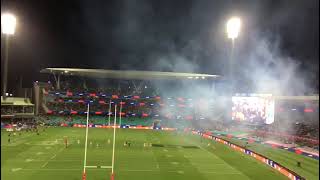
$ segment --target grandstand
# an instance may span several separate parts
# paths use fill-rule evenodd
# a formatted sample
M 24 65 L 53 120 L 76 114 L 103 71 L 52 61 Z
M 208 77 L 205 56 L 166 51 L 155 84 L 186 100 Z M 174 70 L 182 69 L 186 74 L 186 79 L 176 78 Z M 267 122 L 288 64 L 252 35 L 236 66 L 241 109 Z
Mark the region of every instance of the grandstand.
M 31 121 L 34 117 L 34 104 L 32 104 L 30 99 L 26 98 L 12 97 L 8 97 L 4 100 L 2 96 L 1 97 L 1 122 L 4 123 L 11 123 L 16 122 L 21 120 L 26 121 Z
M 91 114 L 96 116 L 96 118 L 101 120 L 95 121 L 96 124 L 107 124 L 106 117 L 113 114 L 107 110 L 110 104 L 122 102 L 125 105 L 123 111 L 123 123 L 130 125 L 151 126 L 153 120 L 157 120 L 161 119 L 161 123 L 165 125 L 172 126 L 177 121 L 167 121 L 164 119 L 173 118 L 173 114 L 177 114 L 177 108 L 173 108 L 172 112 L 160 112 L 161 107 L 179 107 L 182 112 L 176 118 L 183 122 L 182 119 L 186 119 L 191 120 L 194 115 L 192 108 L 192 101 L 187 101 L 187 98 L 164 97 L 160 97 L 159 94 L 155 94 L 152 86 L 148 85 L 146 89 L 145 80 L 177 79 L 179 80 L 202 79 L 206 79 L 210 81 L 217 79 L 218 75 L 183 73 L 157 72 L 139 71 L 117 71 L 90 69 L 54 68 L 47 68 L 40 71 L 43 73 L 48 73 L 53 74 L 55 81 L 55 89 L 47 88 L 51 85 L 43 85 L 39 91 L 38 99 L 42 99 L 40 107 L 48 117 L 55 117 L 51 115 L 65 115 L 72 116 L 67 120 L 74 122 L 84 122 L 77 118 L 84 114 L 86 107 L 82 104 L 91 103 Z M 96 88 L 85 87 L 88 85 L 83 85 L 81 89 L 81 83 L 72 83 L 73 87 L 60 86 L 60 83 L 63 83 L 60 76 L 69 77 L 68 82 L 71 77 L 77 76 L 89 78 L 125 79 L 132 85 L 131 91 L 128 91 L 128 82 L 126 83 L 124 89 L 120 86 L 112 88 L 107 86 Z M 140 84 L 136 86 L 136 80 L 140 80 Z M 144 120 L 138 121 L 139 117 Z M 188 127 L 186 124 L 181 127 Z M 37 83 L 36 87 L 41 87 Z M 64 84 L 71 84 L 67 82 Z
M 58 177 L 72 179 L 80 179 L 84 142 L 84 127 L 90 127 L 88 138 L 88 166 L 97 170 L 88 169 L 88 179 L 98 179 L 105 176 L 106 172 L 98 170 L 111 162 L 112 146 L 108 143 L 112 137 L 112 127 L 120 128 L 116 139 L 116 161 L 115 165 L 116 179 L 139 179 L 147 177 L 154 179 L 233 179 L 256 179 L 262 176 L 268 179 L 316 179 L 319 175 L 318 167 L 319 151 L 318 129 L 313 127 L 317 124 L 319 101 L 318 96 L 308 97 L 265 96 L 275 101 L 274 112 L 274 122 L 268 125 L 263 121 L 241 121 L 225 119 L 226 108 L 225 103 L 226 97 L 217 95 L 211 85 L 220 77 L 216 75 L 210 75 L 183 73 L 166 73 L 154 72 L 94 70 L 58 68 L 47 68 L 40 72 L 53 74 L 54 82 L 34 82 L 34 105 L 29 99 L 17 98 L 8 98 L 6 103 L 1 104 L 2 111 L 1 116 L 22 117 L 19 112 L 13 111 L 18 105 L 23 114 L 32 113 L 29 117 L 45 123 L 48 127 L 52 127 L 41 133 L 41 138 L 34 138 L 32 134 L 27 134 L 22 139 L 13 137 L 14 141 L 3 144 L 6 149 L 25 146 L 32 147 L 41 144 L 47 148 L 48 154 L 39 154 L 44 152 L 41 145 L 30 149 L 29 153 L 33 153 L 38 155 L 31 158 L 26 155 L 22 155 L 26 162 L 13 161 L 4 172 L 4 178 L 17 179 L 22 175 L 29 179 L 50 179 L 50 171 L 59 173 Z M 167 79 L 175 81 L 188 81 L 188 86 L 182 91 L 171 93 L 164 93 L 150 81 L 159 81 Z M 215 95 L 191 93 L 185 93 L 192 88 L 192 81 L 202 82 L 210 84 L 208 90 Z M 67 136 L 71 146 L 66 149 L 62 148 L 62 140 Z M 310 167 L 296 168 L 297 160 Z M 128 142 L 133 142 L 132 149 L 125 146 Z M 43 173 L 33 175 L 27 172 L 39 172 L 39 168 Z M 6 121 L 6 124 L 14 124 L 18 122 Z M 13 154 L 6 152 L 9 158 L 13 158 Z M 119 118 L 113 127 L 115 116 Z M 91 107 L 88 113 L 87 104 Z M 119 105 L 116 113 L 115 105 Z M 1 136 L 4 141 L 6 136 Z M 67 168 L 69 172 L 62 170 Z M 97 84 L 96 78 L 100 80 Z M 248 168 L 253 170 L 248 172 Z M 164 131 L 155 131 L 159 129 Z

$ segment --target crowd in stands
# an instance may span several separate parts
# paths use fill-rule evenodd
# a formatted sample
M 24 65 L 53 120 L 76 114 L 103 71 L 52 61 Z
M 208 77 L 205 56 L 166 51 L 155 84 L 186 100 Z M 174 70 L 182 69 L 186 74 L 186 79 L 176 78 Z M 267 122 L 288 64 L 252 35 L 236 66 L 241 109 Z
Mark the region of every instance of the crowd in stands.
M 160 120 L 162 126 L 171 127 L 179 126 L 180 127 L 186 127 L 189 122 L 193 118 L 191 101 L 187 101 L 186 99 L 175 97 L 162 99 L 154 88 L 148 84 L 139 84 L 140 88 L 134 87 L 127 84 L 122 84 L 117 87 L 111 86 L 106 86 L 103 88 L 89 88 L 81 86 L 77 83 L 63 82 L 59 90 L 52 87 L 48 87 L 43 90 L 43 99 L 42 103 L 46 108 L 42 108 L 42 114 L 46 116 L 42 119 L 53 122 L 53 118 L 55 123 L 64 123 L 71 124 L 76 122 L 85 123 L 85 119 L 84 118 L 87 111 L 87 103 L 90 103 L 90 109 L 91 119 L 94 119 L 93 123 L 99 124 L 104 123 L 108 117 L 109 105 L 111 104 L 112 109 L 110 115 L 114 116 L 114 106 L 116 103 L 118 107 L 117 114 L 119 117 L 120 109 L 120 104 L 122 104 L 121 109 L 123 121 L 130 124 L 135 124 L 133 120 L 146 125 L 145 121 L 152 122 Z M 144 118 L 144 122 L 139 120 Z
M 1 106 L 1 115 L 10 115 L 18 113 L 33 113 L 33 106 L 20 106 L 8 105 L 4 105 L 6 106 Z
M 1 115 L 11 115 L 13 112 L 13 110 L 11 106 L 1 106 Z
M 130 114 L 138 114 L 141 118 L 143 113 L 149 116 L 160 115 L 166 113 L 164 117 L 155 117 L 161 119 L 170 115 L 176 115 L 174 119 L 179 120 L 180 115 L 185 115 L 190 117 L 194 120 L 199 119 L 200 115 L 195 116 L 194 111 L 186 102 L 175 102 L 175 104 L 171 104 L 162 100 L 164 99 L 154 99 L 154 97 L 160 96 L 156 89 L 151 86 L 146 84 L 139 88 L 131 86 L 126 82 L 116 86 L 106 86 L 95 88 L 88 88 L 74 81 L 65 81 L 62 82 L 60 91 L 52 87 L 46 90 L 47 94 L 44 99 L 45 104 L 50 111 L 56 112 L 52 114 L 59 114 L 59 112 L 70 112 L 65 114 L 61 113 L 61 115 L 64 115 L 66 121 L 71 121 L 75 115 L 80 115 L 87 111 L 87 107 L 84 102 L 93 101 L 90 105 L 90 113 L 97 115 L 95 112 L 103 112 L 99 115 L 108 115 L 109 107 L 109 102 L 119 103 L 120 100 L 126 104 L 122 106 L 122 112 L 125 113 L 123 117 L 129 117 Z M 305 116 L 293 114 L 292 117 L 287 114 L 283 113 L 281 116 L 276 116 L 273 124 L 253 128 L 257 131 L 268 133 L 268 137 L 273 136 L 278 138 L 278 134 L 285 134 L 302 138 L 319 139 L 318 118 L 310 118 L 307 124 L 303 122 Z M 245 129 L 249 131 L 253 127 L 242 126 L 232 123 L 226 123 L 220 120 L 216 121 L 213 116 L 208 119 L 202 119 L 200 128 L 208 128 L 228 132 Z M 181 108 L 174 108 L 175 112 L 162 111 L 162 107 L 161 104 L 165 104 L 168 106 L 181 106 Z M 124 95 L 133 96 L 138 96 L 141 97 L 136 99 L 132 98 L 122 99 Z M 150 99 L 140 98 L 143 96 L 150 96 Z M 296 118 L 300 118 L 302 120 L 297 123 Z M 102 97 L 101 94 L 104 94 L 109 97 Z M 61 94 L 57 95 L 54 94 L 61 91 Z M 113 98 L 113 95 L 118 96 L 117 98 Z M 75 114 L 69 113 L 71 112 L 78 112 Z M 290 141 L 291 139 L 286 138 L 285 140 Z M 263 134 L 255 134 L 258 135 L 263 136 Z M 110 82 L 110 84 L 118 84 Z M 180 119 L 187 119 L 184 117 Z M 91 85 L 87 86 L 96 87 Z M 91 95 L 93 93 L 96 95 Z
M 90 92 L 107 92 L 111 94 L 118 95 L 122 94 L 131 95 L 144 95 L 155 96 L 157 91 L 156 91 L 155 87 L 151 86 L 148 82 L 144 81 L 137 81 L 136 84 L 130 83 L 129 82 L 129 81 L 122 80 L 103 79 L 99 80 L 95 79 L 88 79 L 86 80 L 80 79 L 76 77 L 70 78 L 72 77 L 69 77 L 65 80 L 60 82 L 60 89 L 58 89 L 53 86 L 51 86 L 51 90 L 60 91 L 64 91 L 83 92 L 81 93 Z

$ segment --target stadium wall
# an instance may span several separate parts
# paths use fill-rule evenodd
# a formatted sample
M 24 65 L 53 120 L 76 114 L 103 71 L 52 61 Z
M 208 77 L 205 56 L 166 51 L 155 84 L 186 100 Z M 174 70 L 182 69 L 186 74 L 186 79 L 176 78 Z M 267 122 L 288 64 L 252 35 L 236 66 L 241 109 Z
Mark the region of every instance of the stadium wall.
M 305 178 L 292 171 L 278 163 L 270 159 L 265 156 L 255 152 L 247 149 L 241 146 L 237 145 L 234 144 L 228 141 L 222 139 L 215 136 L 203 133 L 199 131 L 192 131 L 192 134 L 199 135 L 207 139 L 210 139 L 220 143 L 223 144 L 230 146 L 231 148 L 235 150 L 243 153 L 249 156 L 251 156 L 255 158 L 257 160 L 261 162 L 266 164 L 279 172 L 287 177 L 292 180 L 305 180 Z

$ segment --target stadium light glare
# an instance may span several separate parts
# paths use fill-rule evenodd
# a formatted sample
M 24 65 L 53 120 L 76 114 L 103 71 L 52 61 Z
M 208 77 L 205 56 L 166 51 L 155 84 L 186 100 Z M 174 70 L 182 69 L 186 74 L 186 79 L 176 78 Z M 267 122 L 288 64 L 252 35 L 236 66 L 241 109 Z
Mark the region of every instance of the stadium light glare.
M 3 73 L 3 85 L 2 92 L 3 98 L 5 101 L 7 94 L 6 96 L 7 86 L 7 79 L 8 72 L 7 74 L 8 68 L 8 63 L 9 41 L 9 37 L 15 33 L 16 24 L 16 20 L 15 16 L 9 13 L 3 13 L 1 16 L 1 29 L 2 33 L 6 35 L 5 38 L 5 42 L 4 57 L 4 61 L 3 66 L 4 64 Z
M 16 18 L 13 14 L 7 13 L 5 13 L 1 15 L 1 30 L 3 34 L 9 35 L 13 35 L 15 33 L 16 23 Z
M 241 21 L 240 18 L 237 17 L 233 17 L 229 19 L 227 23 L 227 32 L 228 38 L 233 39 L 237 38 L 239 34 L 241 25 Z

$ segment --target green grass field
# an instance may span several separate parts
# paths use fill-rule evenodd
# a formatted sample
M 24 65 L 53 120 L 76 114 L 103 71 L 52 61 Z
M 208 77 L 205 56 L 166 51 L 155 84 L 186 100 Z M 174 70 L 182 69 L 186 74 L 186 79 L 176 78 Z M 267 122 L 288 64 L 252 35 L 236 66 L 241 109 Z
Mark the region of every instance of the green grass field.
M 284 166 L 304 177 L 309 180 L 318 180 L 319 178 L 319 161 L 311 158 L 293 153 L 286 150 L 270 148 L 270 146 L 258 144 L 259 143 L 251 143 L 247 148 L 251 150 L 264 155 L 274 160 Z M 234 139 L 229 139 L 225 137 L 221 136 L 217 136 L 219 137 L 226 140 L 238 145 L 243 146 L 245 145 L 246 141 L 242 140 Z M 297 163 L 298 161 L 302 163 L 302 167 L 297 167 Z
M 148 130 L 117 129 L 115 164 L 115 180 L 139 180 L 143 179 L 162 180 L 209 180 L 213 179 L 226 180 L 232 179 L 243 180 L 247 179 L 266 180 L 288 179 L 281 174 L 251 157 L 241 154 L 224 145 L 207 140 L 199 141 L 201 137 L 183 133 Z M 81 179 L 83 167 L 85 128 L 68 128 L 52 127 L 47 129 L 39 135 L 29 132 L 23 132 L 22 135 L 16 135 L 9 144 L 8 141 L 8 132 L 1 131 L 1 179 L 18 180 L 77 180 Z M 112 140 L 112 129 L 104 129 L 92 128 L 89 129 L 87 165 L 94 165 L 107 166 L 111 165 L 112 143 L 108 144 L 108 139 Z M 110 179 L 110 169 L 87 169 L 87 179 L 90 180 Z M 68 137 L 70 144 L 69 148 L 65 148 L 63 141 L 64 136 Z M 144 142 L 162 145 L 164 146 L 143 147 Z M 127 147 L 123 146 L 125 140 L 131 141 L 131 147 Z

